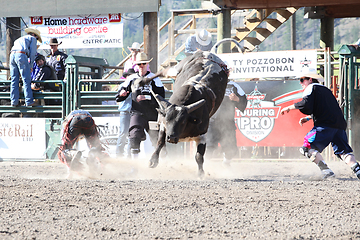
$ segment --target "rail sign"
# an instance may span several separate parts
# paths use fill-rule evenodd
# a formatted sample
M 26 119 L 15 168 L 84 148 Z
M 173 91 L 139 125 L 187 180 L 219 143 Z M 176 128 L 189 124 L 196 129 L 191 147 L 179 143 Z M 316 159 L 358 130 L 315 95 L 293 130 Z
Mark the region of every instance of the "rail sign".
M 119 133 L 120 128 L 119 123 L 119 116 L 105 116 L 101 117 L 94 117 L 95 124 L 98 126 L 100 136 L 100 140 L 106 145 L 107 151 L 111 157 L 116 158 L 116 153 L 117 141 Z M 146 140 L 141 142 L 140 147 L 141 151 L 139 157 L 145 157 L 145 156 L 153 153 L 154 149 L 151 143 L 150 138 L 146 132 L 147 137 Z M 77 145 L 77 149 L 83 151 L 83 154 L 86 156 L 89 150 L 86 143 L 86 141 L 83 137 L 83 139 L 79 140 Z
M 50 47 L 48 45 L 51 38 L 58 38 L 58 42 L 62 44 L 59 48 L 65 49 L 70 48 L 119 48 L 123 47 L 123 24 L 121 21 L 121 16 L 120 12 L 115 14 L 98 15 L 76 16 L 61 16 L 63 17 L 55 16 L 54 17 L 48 16 L 33 16 L 29 18 L 29 27 L 37 29 L 40 31 L 43 42 L 40 46 L 40 49 L 45 49 Z
M 45 150 L 46 152 L 46 141 L 45 122 L 45 118 L 0 118 L 0 159 L 8 158 L 23 159 L 45 159 L 46 157 Z

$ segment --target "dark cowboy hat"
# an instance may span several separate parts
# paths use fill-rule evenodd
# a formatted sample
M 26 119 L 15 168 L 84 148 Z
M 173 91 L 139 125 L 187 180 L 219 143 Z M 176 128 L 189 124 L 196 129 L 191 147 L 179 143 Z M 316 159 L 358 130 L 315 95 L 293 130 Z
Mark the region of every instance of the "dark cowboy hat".
M 59 45 L 63 42 L 58 43 L 58 42 L 57 38 L 51 38 L 49 44 L 50 45 Z

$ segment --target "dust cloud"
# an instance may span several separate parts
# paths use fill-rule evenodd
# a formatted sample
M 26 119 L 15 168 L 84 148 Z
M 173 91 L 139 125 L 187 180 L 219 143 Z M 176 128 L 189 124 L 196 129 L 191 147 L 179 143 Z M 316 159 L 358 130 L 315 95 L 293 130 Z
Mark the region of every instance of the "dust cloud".
M 309 180 L 321 180 L 320 172 L 317 166 L 306 159 L 300 160 L 281 160 L 249 159 L 243 160 L 237 159 L 233 159 L 229 165 L 224 165 L 221 158 L 214 158 L 210 160 L 205 159 L 204 164 L 205 175 L 202 177 L 198 177 L 198 167 L 194 158 L 186 158 L 173 156 L 169 156 L 159 160 L 159 165 L 155 168 L 149 168 L 149 162 L 150 156 L 144 156 L 137 159 L 120 159 L 114 158 L 108 159 L 104 159 L 96 172 L 90 171 L 87 167 L 80 172 L 72 174 L 71 179 L 103 179 L 126 180 L 207 180 L 226 179 L 280 181 Z M 340 169 L 333 169 L 335 172 L 348 173 L 350 169 L 347 169 L 346 164 L 342 163 Z M 64 171 L 63 174 L 56 176 L 62 178 L 68 178 L 68 174 Z M 337 162 L 329 161 L 329 166 Z

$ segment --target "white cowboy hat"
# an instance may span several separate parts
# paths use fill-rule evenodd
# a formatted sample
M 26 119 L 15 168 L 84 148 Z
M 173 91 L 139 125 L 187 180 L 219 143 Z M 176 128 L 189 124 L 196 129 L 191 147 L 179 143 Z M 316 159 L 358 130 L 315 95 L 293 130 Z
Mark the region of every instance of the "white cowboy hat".
M 135 64 L 146 63 L 148 63 L 154 58 L 148 59 L 147 55 L 143 52 L 142 52 L 138 54 L 136 58 Z
M 27 28 L 23 31 L 26 31 L 24 32 L 28 34 L 32 33 L 35 34 L 38 38 L 38 40 L 41 44 L 42 42 L 42 40 L 41 35 L 39 30 L 32 28 Z
M 128 47 L 129 50 L 134 50 L 141 51 L 140 44 L 138 42 L 134 42 L 131 47 Z
M 205 46 L 209 45 L 212 40 L 212 38 L 211 33 L 204 29 L 197 31 L 196 32 L 196 41 L 201 45 Z
M 317 73 L 316 69 L 312 68 L 307 68 L 309 69 L 306 69 L 303 73 L 299 74 L 300 75 L 296 78 L 309 77 L 315 79 L 316 79 L 320 82 L 324 82 L 324 78 L 321 75 L 317 74 Z

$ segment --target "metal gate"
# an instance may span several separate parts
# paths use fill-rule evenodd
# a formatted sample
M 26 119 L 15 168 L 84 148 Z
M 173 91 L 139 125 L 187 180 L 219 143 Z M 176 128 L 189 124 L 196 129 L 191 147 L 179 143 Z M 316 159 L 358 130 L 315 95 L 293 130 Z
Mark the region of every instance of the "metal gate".
M 339 49 L 340 67 L 340 82 L 339 86 L 340 104 L 343 110 L 345 119 L 347 120 L 348 126 L 348 132 L 349 142 L 353 149 L 355 157 L 358 159 L 360 158 L 360 151 L 355 151 L 360 148 L 360 91 L 359 81 L 360 65 L 359 59 L 360 57 L 360 50 L 357 46 L 351 45 L 344 45 Z

